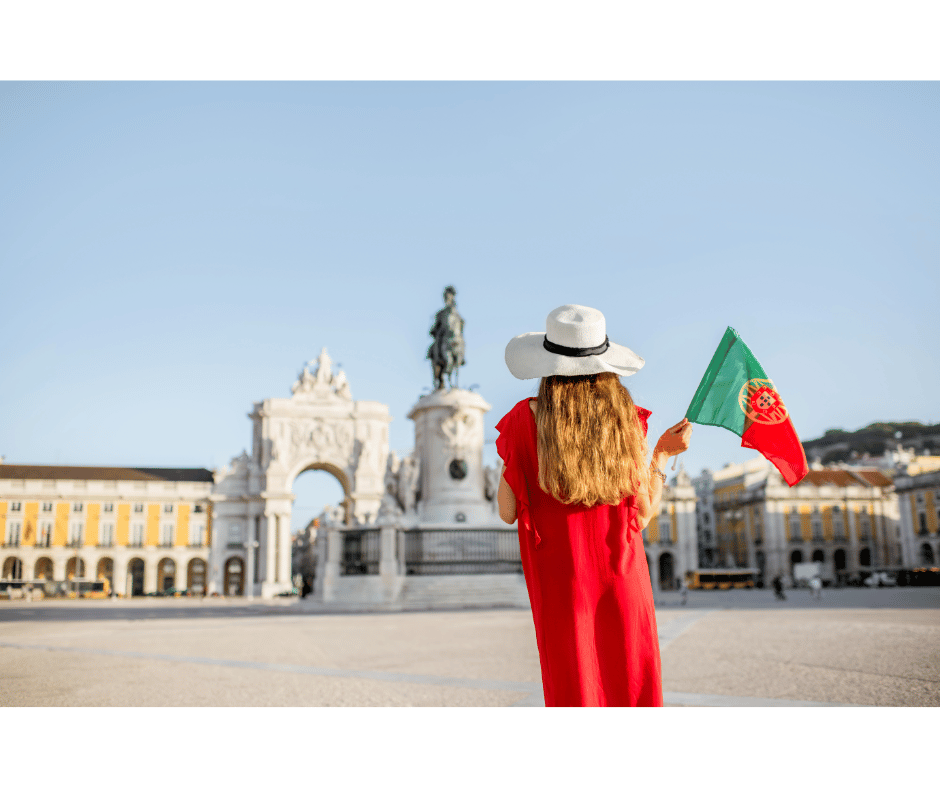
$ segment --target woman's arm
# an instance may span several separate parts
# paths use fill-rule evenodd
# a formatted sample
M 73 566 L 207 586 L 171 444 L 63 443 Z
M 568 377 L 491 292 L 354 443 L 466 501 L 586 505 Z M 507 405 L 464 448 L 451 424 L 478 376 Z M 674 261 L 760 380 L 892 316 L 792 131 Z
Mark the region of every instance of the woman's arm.
M 516 519 L 516 499 L 514 494 L 504 477 L 505 467 L 503 467 L 500 478 L 497 495 L 498 507 L 500 517 L 505 523 L 510 524 L 514 523 Z
M 641 529 L 646 527 L 650 521 L 659 511 L 664 483 L 664 479 L 656 470 L 663 472 L 669 457 L 682 453 L 689 447 L 692 423 L 684 418 L 681 422 L 666 430 L 658 441 L 654 449 L 649 476 L 649 484 L 637 498 L 639 512 L 638 516 Z

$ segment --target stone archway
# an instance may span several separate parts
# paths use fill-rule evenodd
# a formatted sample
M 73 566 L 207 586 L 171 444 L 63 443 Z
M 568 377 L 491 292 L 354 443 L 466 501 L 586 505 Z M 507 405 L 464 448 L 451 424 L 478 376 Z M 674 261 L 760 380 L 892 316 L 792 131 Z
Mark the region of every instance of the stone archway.
M 145 563 L 141 558 L 134 558 L 129 561 L 127 571 L 127 587 L 126 592 L 128 596 L 144 596 L 144 585 Z
M 206 562 L 198 557 L 190 560 L 187 569 L 187 585 L 186 587 L 190 594 L 200 596 L 205 595 L 206 591 L 207 567 Z
M 226 561 L 224 569 L 224 577 L 223 594 L 227 596 L 240 596 L 244 594 L 244 563 L 240 557 L 231 557 Z
M 13 556 L 6 559 L 3 565 L 2 574 L 2 578 L 8 580 L 21 580 L 23 573 L 23 565 L 21 560 L 17 557 Z
M 659 582 L 661 590 L 672 590 L 675 582 L 674 573 L 674 559 L 670 552 L 666 551 L 661 553 L 658 560 L 659 566 Z
M 935 559 L 933 549 L 929 542 L 923 542 L 920 548 L 919 555 L 921 564 L 925 566 L 933 566 Z
M 38 580 L 52 581 L 54 578 L 54 566 L 50 557 L 41 557 L 36 562 L 34 572 L 34 578 Z
M 172 558 L 166 557 L 159 561 L 157 569 L 157 588 L 158 592 L 164 592 L 176 587 L 176 563 Z
M 293 481 L 306 470 L 325 470 L 339 480 L 344 492 L 344 520 L 347 527 L 361 527 L 376 520 L 385 490 L 385 472 L 389 454 L 388 425 L 391 419 L 387 405 L 377 402 L 353 401 L 348 382 L 342 369 L 333 374 L 332 361 L 324 348 L 317 359 L 305 366 L 292 388 L 290 398 L 264 400 L 256 405 L 250 416 L 253 423 L 251 466 L 257 469 L 257 486 L 247 489 L 245 578 L 249 592 L 259 584 L 261 596 L 272 597 L 292 587 L 290 527 Z
M 98 561 L 96 569 L 96 580 L 107 580 L 109 584 L 113 584 L 114 562 L 110 557 L 103 557 Z
M 845 571 L 847 564 L 846 550 L 840 548 L 835 551 L 834 556 L 834 560 L 835 570 L 838 572 Z
M 330 463 L 323 463 L 315 462 L 300 470 L 290 481 L 291 492 L 293 498 L 295 484 L 298 478 L 308 472 L 321 471 L 326 473 L 338 482 L 342 489 L 342 501 L 338 504 L 342 511 L 341 516 L 334 516 L 331 522 L 341 522 L 348 526 L 352 524 L 352 512 L 353 508 L 351 496 L 351 485 L 348 478 L 342 469 Z M 366 516 L 366 523 L 370 519 Z

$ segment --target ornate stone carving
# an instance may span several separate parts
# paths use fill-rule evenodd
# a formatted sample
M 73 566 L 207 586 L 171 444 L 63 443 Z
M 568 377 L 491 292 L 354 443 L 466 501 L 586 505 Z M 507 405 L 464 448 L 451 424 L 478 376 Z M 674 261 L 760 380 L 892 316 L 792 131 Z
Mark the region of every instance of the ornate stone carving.
M 313 452 L 316 456 L 335 455 L 347 456 L 352 446 L 352 428 L 343 424 L 330 424 L 319 418 L 308 421 L 295 420 L 290 424 L 291 444 L 294 455 L 304 453 Z
M 350 402 L 352 397 L 348 381 L 342 369 L 334 376 L 331 371 L 332 361 L 324 346 L 318 359 L 308 362 L 291 388 L 293 398 L 302 400 L 339 398 Z M 310 371 L 315 363 L 315 369 Z
M 476 415 L 471 411 L 458 406 L 454 408 L 452 414 L 441 422 L 440 428 L 442 433 L 449 443 L 450 448 L 454 450 L 458 457 L 468 448 L 476 423 Z

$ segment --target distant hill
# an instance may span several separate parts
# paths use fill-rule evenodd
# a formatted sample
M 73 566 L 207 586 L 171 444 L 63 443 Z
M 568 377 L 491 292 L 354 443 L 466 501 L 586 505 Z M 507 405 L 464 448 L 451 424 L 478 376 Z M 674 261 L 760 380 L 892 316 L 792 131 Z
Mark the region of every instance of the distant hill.
M 925 449 L 931 454 L 940 454 L 940 423 L 927 425 L 914 421 L 912 422 L 876 422 L 853 432 L 837 429 L 827 429 L 823 437 L 803 442 L 803 447 L 809 460 L 819 459 L 822 463 L 849 461 L 867 454 L 873 457 L 882 455 L 888 450 L 896 448 L 899 444 L 905 448 L 914 450 L 918 454 L 923 454 Z

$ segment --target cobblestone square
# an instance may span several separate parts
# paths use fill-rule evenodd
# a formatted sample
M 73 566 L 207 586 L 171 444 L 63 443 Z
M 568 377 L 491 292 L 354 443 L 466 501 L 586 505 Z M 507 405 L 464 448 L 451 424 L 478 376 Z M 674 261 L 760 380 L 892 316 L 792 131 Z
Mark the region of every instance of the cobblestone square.
M 523 609 L 467 610 L 363 614 L 301 613 L 295 600 L 249 603 L 221 599 L 3 602 L 0 611 L 0 706 L 267 706 L 350 707 L 443 706 L 542 706 L 538 658 L 530 612 Z M 775 601 L 770 591 L 691 592 L 684 606 L 677 594 L 659 594 L 657 606 L 666 706 L 940 706 L 940 588 L 836 589 L 813 601 L 805 591 L 790 591 L 786 602 Z

